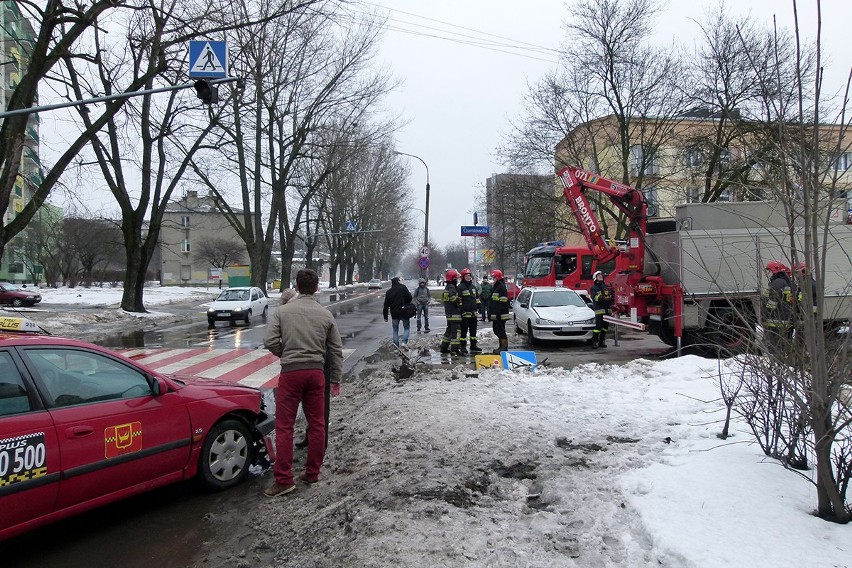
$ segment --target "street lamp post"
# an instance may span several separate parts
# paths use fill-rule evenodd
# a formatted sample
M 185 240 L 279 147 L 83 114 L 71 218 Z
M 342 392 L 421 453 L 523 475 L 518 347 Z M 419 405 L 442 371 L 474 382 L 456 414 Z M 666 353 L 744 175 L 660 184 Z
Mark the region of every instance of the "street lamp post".
M 430 188 L 429 171 L 428 166 L 424 160 L 418 156 L 398 151 L 394 151 L 394 155 L 402 155 L 417 159 L 423 164 L 426 170 L 426 190 L 425 211 L 424 240 L 423 245 L 428 247 L 429 245 L 428 237 L 429 223 L 429 210 Z M 428 271 L 424 271 L 425 274 L 428 274 Z

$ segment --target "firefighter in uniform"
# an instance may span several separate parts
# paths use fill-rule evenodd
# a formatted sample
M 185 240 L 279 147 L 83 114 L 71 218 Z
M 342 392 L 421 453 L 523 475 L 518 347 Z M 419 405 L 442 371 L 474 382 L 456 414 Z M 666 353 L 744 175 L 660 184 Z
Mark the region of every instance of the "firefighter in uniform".
M 602 271 L 596 271 L 593 276 L 594 282 L 590 289 L 590 295 L 592 299 L 595 316 L 595 327 L 591 341 L 591 348 L 607 347 L 605 340 L 610 325 L 603 317 L 610 314 L 610 309 L 614 300 L 612 287 L 605 283 Z
M 804 316 L 804 311 L 805 304 L 804 297 L 806 285 L 805 282 L 809 279 L 811 283 L 811 292 L 813 308 L 812 311 L 815 316 L 817 313 L 817 292 L 815 279 L 809 273 L 807 265 L 804 262 L 794 265 L 794 273 L 797 279 L 797 283 L 796 287 L 797 291 L 796 302 L 799 307 L 800 315 Z
M 460 309 L 461 299 L 458 294 L 456 282 L 459 275 L 455 269 L 450 269 L 446 271 L 445 280 L 446 284 L 442 296 L 442 300 L 447 321 L 447 327 L 441 341 L 440 352 L 459 354 L 459 334 L 461 322 L 461 313 Z
M 783 345 L 783 340 L 790 337 L 793 331 L 792 320 L 793 312 L 792 305 L 796 295 L 790 278 L 791 272 L 789 268 L 780 262 L 774 260 L 767 263 L 766 268 L 769 275 L 769 286 L 763 293 L 762 312 L 767 346 L 778 348 Z
M 459 349 L 462 354 L 467 354 L 467 336 L 470 335 L 470 352 L 474 354 L 483 352 L 477 345 L 477 332 L 478 310 L 480 302 L 478 289 L 472 279 L 472 275 L 470 270 L 466 268 L 461 271 L 461 281 L 458 286 L 458 292 L 461 299 L 461 325 Z
M 509 319 L 509 312 L 508 291 L 505 283 L 503 274 L 501 270 L 496 269 L 491 272 L 494 282 L 489 307 L 489 316 L 492 322 L 494 332 L 499 341 L 499 346 L 497 352 L 504 351 L 508 351 L 508 338 L 506 332 L 506 323 Z

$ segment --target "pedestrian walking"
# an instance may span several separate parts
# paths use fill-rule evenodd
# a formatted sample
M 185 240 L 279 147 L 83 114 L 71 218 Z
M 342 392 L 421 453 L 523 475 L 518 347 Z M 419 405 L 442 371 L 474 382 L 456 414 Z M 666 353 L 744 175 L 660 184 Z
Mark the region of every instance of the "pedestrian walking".
M 494 280 L 491 297 L 489 303 L 489 316 L 492 322 L 492 327 L 495 335 L 498 339 L 498 349 L 494 352 L 508 351 L 508 338 L 506 332 L 506 323 L 509 319 L 509 309 L 508 290 L 504 278 L 503 272 L 498 269 L 492 270 L 492 276 Z
M 480 311 L 481 321 L 488 321 L 489 315 L 488 311 L 492 290 L 492 286 L 489 281 L 487 275 L 484 275 L 480 287 Z
M 472 280 L 472 275 L 470 270 L 466 268 L 461 271 L 461 281 L 458 285 L 457 289 L 461 300 L 461 323 L 460 332 L 459 351 L 462 355 L 467 353 L 467 337 L 470 336 L 471 353 L 481 353 L 482 351 L 477 344 L 477 324 L 480 300 L 479 296 L 479 292 L 475 284 Z
M 591 340 L 591 346 L 594 350 L 599 347 L 606 348 L 606 335 L 609 328 L 609 324 L 603 317 L 611 313 L 611 308 L 614 302 L 614 296 L 612 288 L 604 280 L 604 274 L 600 271 L 596 271 L 593 276 L 593 283 L 590 289 L 590 295 L 592 299 L 592 307 L 595 313 L 595 327 L 593 331 L 593 336 Z
M 295 484 L 292 472 L 293 450 L 293 430 L 299 404 L 303 407 L 308 424 L 308 448 L 305 469 L 298 479 L 309 484 L 318 482 L 325 451 L 324 394 L 326 380 L 323 372 L 328 354 L 328 370 L 330 377 L 330 397 L 339 395 L 343 356 L 341 339 L 333 315 L 317 302 L 314 296 L 318 288 L 318 276 L 313 270 L 303 269 L 295 276 L 299 296 L 277 308 L 270 319 L 263 345 L 271 352 L 280 357 L 281 369 L 275 395 L 276 458 L 273 470 L 274 482 L 264 492 L 269 498 L 294 492 Z
M 401 283 L 399 275 L 391 278 L 391 287 L 386 291 L 383 308 L 383 313 L 384 321 L 387 322 L 390 314 L 392 326 L 392 340 L 394 345 L 399 347 L 400 343 L 399 334 L 399 325 L 401 321 L 403 325 L 403 337 L 402 342 L 404 345 L 408 343 L 410 332 L 410 316 L 404 317 L 402 306 L 412 302 L 412 296 L 408 288 Z
M 442 300 L 447 321 L 447 327 L 441 341 L 440 352 L 445 354 L 448 353 L 459 354 L 459 339 L 461 320 L 460 304 L 461 300 L 458 294 L 457 281 L 459 274 L 455 269 L 450 269 L 446 271 L 445 278 L 446 285 L 442 295 Z
M 421 333 L 421 318 L 425 326 L 425 333 L 430 333 L 428 313 L 429 311 L 429 306 L 431 299 L 429 290 L 426 284 L 426 280 L 422 278 L 418 281 L 418 285 L 413 294 L 413 302 L 416 308 L 416 320 L 417 332 Z

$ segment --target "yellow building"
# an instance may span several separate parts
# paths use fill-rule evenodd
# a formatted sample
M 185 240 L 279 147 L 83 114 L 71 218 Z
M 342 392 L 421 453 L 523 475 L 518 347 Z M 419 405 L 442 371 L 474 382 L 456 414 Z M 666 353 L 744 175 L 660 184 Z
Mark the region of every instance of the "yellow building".
M 632 119 L 626 124 L 620 124 L 615 116 L 611 115 L 579 125 L 556 146 L 555 153 L 556 171 L 567 165 L 575 165 L 642 190 L 649 204 L 649 217 L 673 217 L 678 204 L 707 201 L 742 201 L 775 199 L 780 179 L 773 179 L 773 173 L 781 170 L 777 142 L 762 135 L 763 125 L 741 121 L 737 115 L 723 121 L 707 113 L 695 112 L 688 116 L 666 119 Z M 852 133 L 837 125 L 820 125 L 819 140 L 829 158 L 824 165 L 823 187 L 836 183 L 840 197 L 848 197 L 852 186 Z M 566 241 L 581 245 L 580 235 L 567 235 Z

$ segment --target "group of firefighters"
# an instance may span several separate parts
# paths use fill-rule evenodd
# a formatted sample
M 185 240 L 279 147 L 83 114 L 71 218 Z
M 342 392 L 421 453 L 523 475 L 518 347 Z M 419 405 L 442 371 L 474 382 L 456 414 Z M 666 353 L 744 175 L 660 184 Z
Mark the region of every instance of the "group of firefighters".
M 807 280 L 811 282 L 813 312 L 816 312 L 817 307 L 816 284 L 805 263 L 794 264 L 793 269 L 781 262 L 772 260 L 765 267 L 769 277 L 769 284 L 767 289 L 763 291 L 762 313 L 767 343 L 778 345 L 781 340 L 791 337 L 796 327 L 796 319 L 802 315 L 802 309 L 805 305 L 804 294 Z
M 460 273 L 454 269 L 447 270 L 445 276 L 445 288 L 442 295 L 442 300 L 448 325 L 441 341 L 440 353 L 467 354 L 467 340 L 470 339 L 470 353 L 474 354 L 483 352 L 478 346 L 477 329 L 479 320 L 491 319 L 493 330 L 499 341 L 498 351 L 508 351 L 508 338 L 506 332 L 506 323 L 509 319 L 509 304 L 508 291 L 502 271 L 494 269 L 491 273 L 494 280 L 493 287 L 488 281 L 486 275 L 480 288 L 473 282 L 471 270 L 465 268 Z

